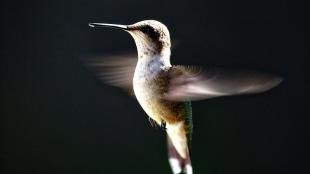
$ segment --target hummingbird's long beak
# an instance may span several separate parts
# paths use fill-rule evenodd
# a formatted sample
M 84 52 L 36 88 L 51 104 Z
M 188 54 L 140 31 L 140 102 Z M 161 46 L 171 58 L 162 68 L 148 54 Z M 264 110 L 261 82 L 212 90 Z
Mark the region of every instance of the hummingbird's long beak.
M 128 28 L 128 26 L 126 25 L 115 24 L 101 23 L 89 23 L 89 26 L 92 27 L 106 27 L 120 29 L 127 30 Z

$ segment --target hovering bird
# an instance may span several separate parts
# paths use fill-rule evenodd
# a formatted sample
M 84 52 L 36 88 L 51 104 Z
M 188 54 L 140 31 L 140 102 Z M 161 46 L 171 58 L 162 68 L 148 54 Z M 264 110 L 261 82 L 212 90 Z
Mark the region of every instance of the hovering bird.
M 203 70 L 199 67 L 191 66 L 171 65 L 170 61 L 171 49 L 170 35 L 166 26 L 160 22 L 153 20 L 146 20 L 130 25 L 125 25 L 101 23 L 89 23 L 89 27 L 107 27 L 124 30 L 132 36 L 136 45 L 138 54 L 138 58 L 134 56 L 125 58 L 120 57 L 116 57 L 108 59 L 89 61 L 89 65 L 97 70 L 99 74 L 107 83 L 133 92 L 140 104 L 151 120 L 162 127 L 167 133 L 167 138 L 169 161 L 173 174 L 181 173 L 192 174 L 193 172 L 190 157 L 190 145 L 192 138 L 193 129 L 191 101 L 206 99 L 223 96 L 258 93 L 266 91 L 274 87 L 280 83 L 282 79 L 276 75 L 250 72 L 243 73 L 239 71 L 235 72 L 218 69 L 211 69 Z

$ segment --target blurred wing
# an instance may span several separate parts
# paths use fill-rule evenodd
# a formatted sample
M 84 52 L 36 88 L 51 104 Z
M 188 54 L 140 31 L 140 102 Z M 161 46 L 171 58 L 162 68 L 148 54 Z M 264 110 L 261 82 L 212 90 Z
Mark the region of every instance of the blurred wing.
M 112 86 L 118 87 L 130 92 L 131 93 L 133 92 L 133 88 L 132 83 L 134 73 L 138 58 L 137 58 L 136 54 L 123 54 L 125 55 L 115 56 L 106 56 L 91 58 L 86 59 L 85 62 L 88 67 L 93 71 L 94 71 L 97 76 L 106 83 Z
M 167 92 L 164 96 L 165 99 L 170 100 L 176 101 L 191 100 L 199 100 L 222 96 L 259 93 L 266 91 L 278 85 L 283 79 L 274 75 L 262 73 L 251 72 L 231 71 L 219 69 L 210 69 L 204 73 L 201 69 L 193 67 L 176 66 L 171 69 L 170 76 L 170 84 Z

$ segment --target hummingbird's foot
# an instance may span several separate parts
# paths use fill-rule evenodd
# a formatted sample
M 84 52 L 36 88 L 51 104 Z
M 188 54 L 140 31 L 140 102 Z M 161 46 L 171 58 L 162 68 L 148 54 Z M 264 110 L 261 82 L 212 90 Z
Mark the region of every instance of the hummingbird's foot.
M 166 122 L 162 120 L 161 123 L 160 128 L 165 131 L 166 131 Z
M 155 127 L 156 125 L 156 123 L 152 118 L 148 117 L 148 119 L 152 127 Z

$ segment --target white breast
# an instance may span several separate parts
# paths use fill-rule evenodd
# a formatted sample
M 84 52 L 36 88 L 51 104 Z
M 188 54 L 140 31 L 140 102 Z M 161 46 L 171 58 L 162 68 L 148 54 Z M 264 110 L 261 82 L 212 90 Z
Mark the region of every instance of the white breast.
M 160 117 L 156 115 L 154 109 L 154 105 L 157 101 L 156 95 L 153 90 L 154 90 L 150 84 L 152 81 L 160 71 L 164 68 L 166 68 L 163 62 L 162 62 L 160 58 L 154 58 L 150 59 L 139 59 L 137 65 L 134 76 L 133 81 L 133 86 L 134 92 L 139 103 L 147 114 L 150 117 L 154 120 L 160 125 L 161 121 Z

